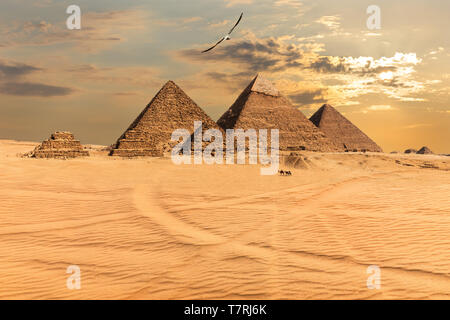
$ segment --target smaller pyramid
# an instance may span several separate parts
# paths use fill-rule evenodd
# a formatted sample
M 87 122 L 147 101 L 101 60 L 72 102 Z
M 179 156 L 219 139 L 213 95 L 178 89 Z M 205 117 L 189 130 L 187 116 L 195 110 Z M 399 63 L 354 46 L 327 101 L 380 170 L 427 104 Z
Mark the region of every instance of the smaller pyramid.
M 179 142 L 171 140 L 172 134 L 176 129 L 187 129 L 192 135 L 194 132 L 194 121 L 202 121 L 202 132 L 210 129 L 220 129 L 217 125 L 186 93 L 172 81 L 168 81 L 117 141 L 110 153 L 111 156 L 131 157 L 162 156 L 170 151 Z
M 303 150 L 327 152 L 336 151 L 340 151 L 339 147 L 329 139 L 305 117 L 301 111 L 294 107 L 288 99 L 281 95 L 277 88 L 269 81 L 265 79 L 260 75 L 257 75 L 240 95 L 234 103 L 221 117 L 217 123 L 222 129 L 241 129 L 245 130 L 252 129 L 258 130 L 263 129 L 279 129 L 279 146 L 281 151 L 298 151 Z
M 417 150 L 417 154 L 435 154 L 427 147 L 426 146 L 422 147 L 418 152 Z
M 75 140 L 74 135 L 69 132 L 54 132 L 50 138 L 44 141 L 31 152 L 29 156 L 33 158 L 49 158 L 64 159 L 81 157 L 85 157 L 89 156 L 89 151 L 84 150 L 79 140 Z
M 346 150 L 353 151 L 383 152 L 383 150 L 372 140 L 351 122 L 340 113 L 336 109 L 325 103 L 309 120 L 313 123 L 333 141 Z
M 408 154 L 416 154 L 418 151 L 415 149 L 408 149 L 403 153 Z

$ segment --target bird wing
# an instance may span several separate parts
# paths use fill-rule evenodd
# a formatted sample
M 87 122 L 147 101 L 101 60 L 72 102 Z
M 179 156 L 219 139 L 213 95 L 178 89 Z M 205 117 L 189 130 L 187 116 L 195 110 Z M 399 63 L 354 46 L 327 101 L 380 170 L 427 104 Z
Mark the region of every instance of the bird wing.
M 222 42 L 226 39 L 225 38 L 224 36 L 222 39 L 217 42 L 214 46 L 206 50 L 202 51 L 202 53 L 206 53 L 206 52 L 210 51 L 216 47 Z
M 234 30 L 240 22 L 242 20 L 243 14 L 242 12 L 237 22 L 229 32 L 228 34 L 230 35 Z

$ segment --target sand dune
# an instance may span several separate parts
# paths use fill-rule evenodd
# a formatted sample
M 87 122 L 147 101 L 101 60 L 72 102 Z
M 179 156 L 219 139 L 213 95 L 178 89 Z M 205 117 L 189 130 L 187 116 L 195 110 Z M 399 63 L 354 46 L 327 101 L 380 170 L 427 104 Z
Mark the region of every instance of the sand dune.
M 293 177 L 260 176 L 258 166 L 175 166 L 169 159 L 155 158 L 129 160 L 109 158 L 105 152 L 91 152 L 94 157 L 71 160 L 41 160 L 18 158 L 17 154 L 29 151 L 37 144 L 11 141 L 0 141 L 0 299 L 234 299 L 241 298 L 264 299 L 450 299 L 450 162 L 448 157 L 429 155 L 342 154 L 304 153 L 310 164 L 308 169 L 292 169 Z M 66 267 L 77 264 L 81 269 L 81 290 L 69 290 L 66 286 Z M 366 285 L 368 265 L 378 265 L 381 269 L 381 290 L 369 290 Z

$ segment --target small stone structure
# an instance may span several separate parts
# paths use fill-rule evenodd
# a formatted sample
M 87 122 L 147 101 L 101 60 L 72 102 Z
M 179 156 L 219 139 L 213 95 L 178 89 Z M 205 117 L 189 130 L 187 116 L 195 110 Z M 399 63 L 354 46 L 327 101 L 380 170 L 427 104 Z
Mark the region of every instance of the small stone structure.
M 74 135 L 69 132 L 54 132 L 50 138 L 44 141 L 31 152 L 28 156 L 34 158 L 49 158 L 64 159 L 81 157 L 85 157 L 89 156 L 89 151 L 84 150 L 79 140 L 75 140 Z

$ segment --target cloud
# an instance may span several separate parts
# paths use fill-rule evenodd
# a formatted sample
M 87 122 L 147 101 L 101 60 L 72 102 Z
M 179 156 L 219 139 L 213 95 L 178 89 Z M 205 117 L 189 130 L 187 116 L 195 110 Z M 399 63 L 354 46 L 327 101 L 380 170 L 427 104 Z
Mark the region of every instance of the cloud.
M 297 0 L 278 0 L 273 4 L 276 6 L 281 6 L 285 7 L 288 6 L 296 8 L 300 8 L 303 7 L 303 3 L 301 1 Z
M 56 86 L 42 83 L 38 81 L 26 80 L 35 73 L 43 70 L 42 68 L 28 64 L 19 62 L 0 60 L 0 94 L 29 97 L 29 96 L 42 97 L 67 96 L 76 90 L 62 86 Z
M 53 45 L 63 43 L 70 44 L 84 52 L 96 52 L 106 49 L 115 44 L 126 40 L 139 31 L 145 31 L 150 20 L 147 13 L 141 10 L 115 10 L 117 11 L 94 12 L 89 12 L 83 13 L 82 20 L 81 30 L 68 30 L 65 26 L 65 21 L 53 24 L 46 21 L 28 21 L 23 23 L 21 27 L 10 31 L 3 37 L 2 41 L 10 46 L 32 46 Z
M 246 5 L 254 3 L 253 2 L 253 0 L 225 0 L 226 4 L 226 7 L 231 7 L 237 5 L 246 4 Z
M 349 67 L 345 64 L 344 58 L 334 57 L 320 57 L 318 60 L 311 63 L 310 68 L 311 68 L 318 72 L 323 73 L 342 73 L 347 72 L 349 71 Z
M 294 103 L 304 105 L 317 104 L 322 103 L 326 103 L 327 101 L 328 100 L 324 97 L 328 94 L 327 93 L 328 90 L 323 88 L 318 88 L 320 89 L 306 90 L 293 94 L 289 94 L 289 98 L 293 100 Z
M 393 108 L 389 105 L 373 105 L 368 108 L 369 111 L 391 111 L 395 109 Z
M 373 105 L 371 106 L 361 110 L 362 113 L 366 114 L 370 112 L 384 112 L 398 110 L 390 105 Z
M 323 25 L 334 31 L 337 31 L 340 27 L 340 21 L 341 19 L 339 15 L 334 15 L 336 16 L 323 16 L 317 20 L 315 22 Z
M 322 73 L 351 73 L 363 75 L 387 74 L 398 75 L 395 73 L 408 74 L 412 73 L 414 69 L 410 66 L 414 66 L 422 62 L 415 53 L 397 53 L 392 57 L 382 57 L 378 59 L 374 59 L 373 57 L 350 57 L 338 57 L 328 56 L 318 57 L 317 60 L 311 63 L 310 68 Z M 389 80 L 393 78 L 389 76 Z
M 153 67 L 129 67 L 125 66 L 111 67 L 101 67 L 94 64 L 84 64 L 80 65 L 73 65 L 62 70 L 62 72 L 69 73 L 74 78 L 82 80 L 83 83 L 89 87 L 91 84 L 120 86 L 120 93 L 124 90 L 131 91 L 135 91 L 136 87 L 142 88 L 157 87 L 161 86 L 166 80 L 160 78 L 158 69 Z M 124 89 L 124 87 L 129 87 L 128 89 Z
M 231 21 L 226 19 L 227 20 L 220 21 L 222 22 L 212 23 L 208 25 L 212 28 L 214 28 L 223 27 L 232 23 Z
M 22 63 L 17 63 L 4 61 L 0 60 L 0 78 L 14 78 L 24 76 L 33 72 L 41 70 L 40 68 L 30 65 Z
M 376 59 L 372 57 L 363 57 L 365 56 L 357 57 L 344 57 L 344 62 L 349 65 L 350 65 L 352 69 L 360 69 L 367 68 L 372 69 L 380 67 L 393 67 L 401 65 L 402 66 L 414 66 L 420 64 L 422 61 L 422 59 L 418 58 L 416 53 L 406 53 L 396 52 L 394 56 L 390 57 L 383 57 Z
M 425 81 L 420 81 L 415 79 L 416 66 L 423 61 L 414 53 L 397 53 L 391 57 L 383 57 L 376 59 L 373 57 L 350 57 L 318 56 L 314 58 L 308 67 L 316 72 L 324 75 L 323 78 L 327 78 L 332 75 L 338 80 L 344 81 L 347 84 L 339 86 L 339 90 L 354 97 L 362 94 L 373 93 L 382 93 L 389 97 L 403 101 L 425 101 L 420 97 L 412 97 L 424 91 L 426 87 L 433 84 Z
M 203 74 L 216 80 L 220 77 L 223 83 L 235 81 L 233 75 L 244 74 L 250 79 L 257 73 L 265 73 L 274 79 L 287 78 L 294 79 L 303 85 L 293 90 L 288 90 L 287 94 L 299 103 L 306 104 L 328 102 L 337 105 L 349 105 L 359 103 L 353 99 L 370 94 L 380 94 L 393 99 L 408 102 L 426 101 L 420 94 L 426 93 L 426 89 L 435 84 L 430 82 L 416 79 L 415 75 L 417 66 L 422 63 L 422 59 L 418 57 L 416 53 L 404 53 L 398 52 L 389 57 L 383 57 L 359 56 L 361 57 L 323 55 L 323 44 L 315 43 L 296 43 L 297 40 L 290 35 L 286 35 L 275 38 L 259 38 L 248 32 L 241 40 L 224 43 L 208 54 L 201 54 L 202 48 L 209 45 L 204 45 L 200 48 L 183 50 L 175 52 L 175 56 L 179 59 L 199 64 Z M 314 85 L 305 85 L 304 79 L 314 79 Z M 316 91 L 324 86 L 330 90 L 324 91 Z M 235 88 L 235 83 L 225 85 L 229 88 Z
M 240 72 L 231 74 L 229 73 L 218 72 L 212 71 L 214 72 L 209 72 L 205 73 L 205 76 L 215 81 L 225 83 L 234 83 L 233 89 L 237 89 L 241 88 L 247 84 L 248 84 L 249 80 L 252 76 L 255 76 L 251 73 L 247 72 Z
M 326 56 L 324 57 L 319 57 L 318 60 L 311 63 L 310 68 L 311 68 L 320 73 L 350 73 L 362 75 L 362 76 L 367 75 L 384 74 L 379 77 L 384 80 L 382 76 L 392 74 L 397 70 L 397 66 L 373 66 L 369 60 L 366 65 L 367 66 L 362 67 L 357 65 L 352 64 L 352 62 L 349 62 L 349 57 L 334 57 Z M 386 79 L 392 79 L 392 77 L 386 77 Z
M 51 23 L 44 21 L 37 22 L 29 21 L 23 25 L 23 30 L 26 32 L 31 32 L 38 31 L 46 33 L 50 31 L 50 30 L 53 26 Z
M 20 96 L 29 97 L 34 96 L 41 97 L 45 97 L 66 96 L 71 94 L 74 90 L 70 88 L 50 85 L 40 83 L 26 82 L 8 82 L 0 84 L 0 93 L 8 95 Z
M 203 20 L 203 18 L 201 17 L 189 17 L 191 18 L 186 18 L 182 20 L 182 23 L 187 24 L 197 22 Z
M 279 7 L 285 8 L 288 7 L 292 15 L 292 11 L 295 10 L 297 12 L 297 16 L 303 15 L 305 11 L 304 5 L 301 1 L 297 0 L 277 0 L 276 2 L 275 0 L 274 6 Z
M 383 35 L 382 33 L 371 32 L 368 32 L 364 33 L 364 36 L 369 37 L 379 37 Z
M 445 50 L 443 47 L 439 47 L 436 49 L 432 50 L 427 54 L 424 56 L 430 56 L 430 55 L 432 56 L 437 55 L 441 53 Z
M 131 96 L 135 96 L 140 94 L 137 92 L 117 92 L 112 94 L 115 96 L 121 97 L 126 96 L 124 97 Z
M 197 49 L 189 49 L 180 51 L 175 54 L 179 57 L 184 58 L 195 62 L 199 62 L 203 64 L 208 62 L 215 63 L 222 63 L 226 62 L 238 65 L 245 70 L 255 73 L 267 71 L 281 71 L 290 68 L 298 68 L 302 65 L 299 61 L 302 57 L 301 51 L 294 45 L 288 45 L 279 39 L 269 38 L 264 39 L 249 39 L 233 42 L 228 45 L 224 45 L 216 49 L 209 54 L 203 54 Z
M 65 96 L 73 94 L 95 94 L 119 97 L 128 97 L 148 94 L 148 88 L 159 88 L 166 80 L 159 76 L 159 69 L 153 67 L 131 66 L 123 66 L 105 67 L 92 64 L 68 64 L 71 60 L 41 61 L 39 65 L 32 63 L 25 63 L 13 61 L 0 60 L 0 94 L 7 95 L 29 97 L 50 97 Z M 41 78 L 45 70 L 46 77 L 45 84 Z

